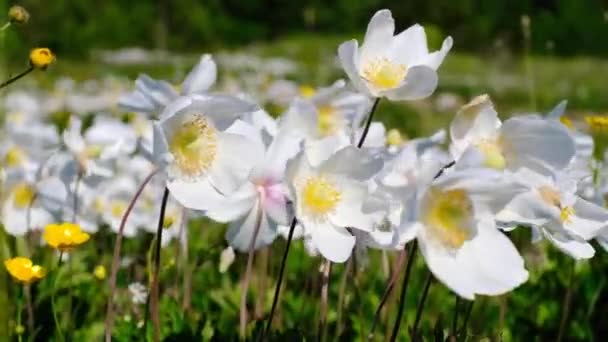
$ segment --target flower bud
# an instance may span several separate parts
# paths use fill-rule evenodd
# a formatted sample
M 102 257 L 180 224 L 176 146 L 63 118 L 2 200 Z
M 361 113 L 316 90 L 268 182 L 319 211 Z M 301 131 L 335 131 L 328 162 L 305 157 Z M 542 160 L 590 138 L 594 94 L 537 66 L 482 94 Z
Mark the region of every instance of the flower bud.
M 8 14 L 9 20 L 11 23 L 24 24 L 28 22 L 30 16 L 28 12 L 24 7 L 18 5 L 14 5 L 9 9 Z
M 46 70 L 47 67 L 55 61 L 55 57 L 51 50 L 47 48 L 36 48 L 31 50 L 29 60 L 31 66 L 37 69 Z

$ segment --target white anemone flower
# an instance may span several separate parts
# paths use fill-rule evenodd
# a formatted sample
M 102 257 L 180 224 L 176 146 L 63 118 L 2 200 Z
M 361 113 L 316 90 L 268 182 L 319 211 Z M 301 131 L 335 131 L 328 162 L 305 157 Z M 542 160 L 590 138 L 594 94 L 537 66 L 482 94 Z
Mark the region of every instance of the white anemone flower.
M 496 218 L 500 221 L 515 226 L 519 224 L 528 225 L 534 229 L 537 240 L 544 237 L 565 253 L 576 259 L 588 259 L 594 255 L 594 249 L 588 241 L 596 237 L 604 227 L 608 226 L 608 210 L 576 196 L 577 188 L 576 180 L 565 174 L 559 173 L 552 177 L 544 176 L 527 169 L 521 169 L 515 174 L 516 180 L 530 189 L 526 192 L 517 195 Z
M 356 40 L 348 41 L 340 45 L 338 52 L 342 66 L 355 87 L 361 92 L 373 97 L 386 97 L 391 100 L 413 100 L 425 98 L 433 93 L 438 83 L 437 69 L 453 45 L 452 37 L 448 37 L 444 40 L 441 49 L 435 52 L 429 53 L 427 45 L 427 39 L 423 27 L 417 24 L 394 36 L 395 24 L 390 11 L 385 9 L 377 12 L 372 18 L 368 25 L 365 37 L 360 49 Z
M 284 174 L 287 161 L 295 156 L 300 150 L 300 139 L 289 130 L 281 129 L 267 147 L 264 146 L 261 137 L 255 140 L 256 131 L 248 134 L 252 138 L 250 142 L 262 145 L 256 150 L 264 153 L 256 156 L 257 160 L 246 182 L 234 192 L 225 196 L 212 207 L 205 212 L 207 216 L 219 222 L 231 222 L 226 234 L 226 238 L 233 248 L 240 251 L 248 251 L 255 236 L 254 249 L 258 249 L 271 243 L 276 238 L 279 226 L 288 226 L 293 216 L 288 205 L 288 198 L 287 189 L 283 183 Z
M 62 209 L 67 197 L 67 191 L 64 184 L 57 177 L 49 177 L 39 181 L 32 180 L 30 176 L 7 186 L 8 191 L 2 207 L 2 214 L 4 229 L 10 234 L 16 236 L 21 236 L 29 231 L 43 229 L 45 225 L 52 223 L 57 215 Z
M 186 77 L 181 85 L 179 92 L 168 82 L 160 80 L 155 80 L 147 75 L 140 75 L 135 82 L 136 90 L 128 95 L 122 97 L 119 101 L 119 105 L 125 109 L 141 113 L 156 114 L 160 112 L 171 102 L 176 99 L 181 95 L 202 94 L 207 93 L 211 87 L 215 84 L 217 76 L 217 67 L 211 55 L 207 54 L 201 56 L 199 61 Z
M 296 216 L 314 245 L 322 256 L 331 261 L 340 263 L 346 261 L 350 256 L 356 240 L 347 228 L 368 231 L 373 231 L 381 217 L 385 215 L 386 209 L 368 205 L 368 181 L 381 169 L 383 164 L 382 159 L 371 155 L 366 151 L 350 146 L 340 150 L 317 166 L 312 166 L 305 154 L 301 152 L 288 165 L 286 179 L 294 205 Z
M 245 182 L 258 156 L 264 152 L 258 150 L 261 145 L 253 143 L 246 135 L 252 126 L 238 119 L 244 115 L 259 110 L 256 104 L 234 97 L 225 95 L 204 96 L 200 95 L 192 95 L 187 97 L 181 97 L 166 107 L 158 122 L 154 122 L 154 152 L 155 160 L 159 166 L 165 168 L 167 175 L 167 186 L 178 202 L 189 209 L 206 210 L 222 196 L 234 192 Z
M 111 230 L 118 233 L 122 219 L 134 194 L 138 188 L 134 178 L 127 175 L 121 175 L 102 184 L 100 196 L 94 200 L 94 206 L 96 210 L 100 215 L 102 220 L 110 226 Z M 136 237 L 139 227 L 147 223 L 141 215 L 134 214 L 127 220 L 123 231 L 124 236 L 128 238 Z
M 566 168 L 574 157 L 575 149 L 574 143 L 567 130 L 559 123 L 532 116 L 515 117 L 509 119 L 502 123 L 493 107 L 492 103 L 487 95 L 477 97 L 459 111 L 451 124 L 450 129 L 451 142 L 450 151 L 454 160 L 459 161 L 458 165 L 465 167 L 477 167 L 482 166 L 502 170 L 506 169 L 513 171 L 525 167 L 541 173 L 546 173 Z
M 401 224 L 401 233 L 416 238 L 427 265 L 435 277 L 463 298 L 472 300 L 477 295 L 500 295 L 513 289 L 527 280 L 528 274 L 524 267 L 524 262 L 511 241 L 495 226 L 494 217 L 521 189 L 505 179 L 503 173 L 488 169 L 466 169 L 468 170 L 450 172 L 437 179 L 427 187 L 422 186 L 415 192 L 404 192 L 404 219 Z

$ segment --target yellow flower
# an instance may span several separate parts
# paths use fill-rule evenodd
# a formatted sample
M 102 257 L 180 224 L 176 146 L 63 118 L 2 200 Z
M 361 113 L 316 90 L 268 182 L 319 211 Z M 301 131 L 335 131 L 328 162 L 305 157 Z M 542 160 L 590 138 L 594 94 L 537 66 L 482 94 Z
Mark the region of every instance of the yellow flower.
M 44 70 L 51 64 L 55 61 L 55 56 L 50 49 L 46 48 L 36 48 L 30 51 L 30 64 L 33 68 Z
M 41 279 L 46 275 L 46 271 L 41 266 L 33 264 L 32 260 L 24 257 L 16 257 L 9 259 L 5 260 L 5 266 L 11 276 L 17 281 L 26 284 L 30 284 L 37 281 Z
M 8 14 L 9 20 L 11 23 L 24 24 L 28 22 L 30 16 L 28 12 L 24 7 L 18 5 L 14 5 L 9 9 Z
M 97 266 L 96 266 L 93 273 L 96 278 L 100 280 L 104 280 L 106 277 L 106 269 L 103 265 L 99 265 Z
M 84 243 L 89 240 L 89 234 L 82 232 L 81 228 L 78 224 L 68 223 L 64 223 L 62 224 L 50 224 L 46 226 L 43 237 L 47 244 L 56 249 L 63 251 L 68 251 Z

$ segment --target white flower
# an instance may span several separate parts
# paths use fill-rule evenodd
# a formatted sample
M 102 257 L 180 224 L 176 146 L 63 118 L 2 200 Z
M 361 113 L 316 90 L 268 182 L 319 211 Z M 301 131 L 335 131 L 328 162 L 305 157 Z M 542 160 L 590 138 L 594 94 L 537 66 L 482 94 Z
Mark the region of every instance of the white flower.
M 147 290 L 145 286 L 139 282 L 135 282 L 130 284 L 129 283 L 128 290 L 131 296 L 131 300 L 133 304 L 145 304 L 147 300 Z
M 161 167 L 165 167 L 168 176 L 167 185 L 171 192 L 178 202 L 187 208 L 201 210 L 207 209 L 224 195 L 234 192 L 245 182 L 259 155 L 263 154 L 259 144 L 252 143 L 244 134 L 252 129 L 252 126 L 238 119 L 246 113 L 254 112 L 259 108 L 254 104 L 237 98 L 225 95 L 206 96 L 193 95 L 186 97 L 181 97 L 166 107 L 158 122 L 154 122 L 154 152 L 155 160 Z
M 367 182 L 382 168 L 382 160 L 369 154 L 365 151 L 350 146 L 340 150 L 328 159 L 317 166 L 312 166 L 304 153 L 300 153 L 296 158 L 289 163 L 286 179 L 294 204 L 296 216 L 318 250 L 324 257 L 333 262 L 343 262 L 348 259 L 355 243 L 355 237 L 349 232 L 347 228 L 372 231 L 379 220 L 385 213 L 385 208 L 367 207 L 368 186 Z
M 155 114 L 160 112 L 166 106 L 180 95 L 203 94 L 207 92 L 212 87 L 216 80 L 217 74 L 217 67 L 211 55 L 205 54 L 200 59 L 198 63 L 186 77 L 182 84 L 179 92 L 168 82 L 160 80 L 155 80 L 146 75 L 140 75 L 135 82 L 136 90 L 128 95 L 122 97 L 119 101 L 120 106 L 127 110 L 143 113 Z
M 300 151 L 300 139 L 288 130 L 282 129 L 267 147 L 264 146 L 258 132 L 251 132 L 247 134 L 252 144 L 262 145 L 256 150 L 266 152 L 258 156 L 254 166 L 247 180 L 238 190 L 223 197 L 206 211 L 206 215 L 219 222 L 231 222 L 226 234 L 226 238 L 232 247 L 240 251 L 249 250 L 256 231 L 254 250 L 272 243 L 277 234 L 278 226 L 289 224 L 292 218 L 288 206 L 287 190 L 283 184 L 286 162 Z
M 403 220 L 400 229 L 402 234 L 416 237 L 421 251 L 429 268 L 435 277 L 460 296 L 472 300 L 476 294 L 489 295 L 498 295 L 509 291 L 526 281 L 528 276 L 523 260 L 509 239 L 495 227 L 494 215 L 506 205 L 521 189 L 506 181 L 502 173 L 486 169 L 467 169 L 446 174 L 437 179 L 428 187 L 422 187 L 413 195 L 416 200 L 412 201 L 412 195 L 405 192 L 403 197 L 406 207 L 403 214 L 410 217 Z
M 576 180 L 571 178 L 564 174 L 558 174 L 552 177 L 543 176 L 526 169 L 520 169 L 515 175 L 520 183 L 528 187 L 528 191 L 515 197 L 497 217 L 498 220 L 514 225 L 521 224 L 528 225 L 540 232 L 539 236 L 543 236 L 558 248 L 576 259 L 591 258 L 594 254 L 594 249 L 587 241 L 595 237 L 602 229 L 608 225 L 608 210 L 576 196 L 577 187 Z
M 450 126 L 450 134 L 452 142 L 450 146 L 450 151 L 453 157 L 461 167 L 476 167 L 481 166 L 501 170 L 506 169 L 514 171 L 521 167 L 526 167 L 535 171 L 545 173 L 563 169 L 568 166 L 574 156 L 575 151 L 574 142 L 565 128 L 559 123 L 532 116 L 516 117 L 509 119 L 502 123 L 498 117 L 488 96 L 483 95 L 477 97 L 459 111 Z
M 417 23 L 394 37 L 395 23 L 389 10 L 380 10 L 371 18 L 361 49 L 355 39 L 341 44 L 338 51 L 342 66 L 355 87 L 362 93 L 375 97 L 386 97 L 391 100 L 412 100 L 425 98 L 432 94 L 437 85 L 437 69 L 452 46 L 452 38 L 448 37 L 444 41 L 440 51 L 429 53 L 426 40 L 426 35 L 423 28 Z

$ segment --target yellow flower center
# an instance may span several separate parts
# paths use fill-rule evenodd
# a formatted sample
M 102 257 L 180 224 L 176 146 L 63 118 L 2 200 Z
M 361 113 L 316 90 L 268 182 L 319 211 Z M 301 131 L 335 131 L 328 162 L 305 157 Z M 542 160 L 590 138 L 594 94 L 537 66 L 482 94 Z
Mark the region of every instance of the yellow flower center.
M 175 222 L 175 217 L 172 215 L 166 215 L 164 218 L 162 227 L 165 229 L 169 229 Z
M 31 186 L 25 183 L 20 183 L 15 186 L 13 190 L 13 195 L 14 205 L 18 208 L 22 208 L 20 209 L 26 208 L 33 202 L 35 195 L 35 189 Z
M 334 210 L 341 198 L 341 193 L 333 183 L 321 176 L 316 176 L 310 178 L 306 181 L 302 190 L 302 202 L 304 210 L 315 216 L 319 216 L 324 215 Z
M 554 189 L 548 186 L 543 186 L 538 189 L 538 191 L 541 197 L 546 203 L 552 206 L 557 207 L 560 211 L 560 221 L 563 223 L 567 223 L 571 222 L 571 216 L 575 215 L 575 211 L 573 207 L 569 206 L 563 206 L 561 202 L 561 197 L 559 193 Z
M 193 119 L 182 124 L 174 133 L 169 142 L 169 149 L 174 158 L 174 170 L 182 177 L 189 180 L 195 179 L 203 175 L 210 167 L 215 159 L 218 145 L 217 138 L 217 131 L 204 117 L 199 115 Z
M 321 136 L 327 136 L 331 135 L 336 132 L 339 127 L 338 123 L 338 119 L 336 116 L 336 109 L 330 105 L 325 105 L 318 108 L 318 131 Z
M 574 127 L 574 126 L 571 120 L 568 118 L 564 116 L 561 116 L 559 119 L 560 122 L 569 129 L 573 129 Z
M 459 189 L 445 191 L 431 190 L 426 200 L 428 204 L 428 209 L 423 215 L 423 221 L 431 234 L 445 245 L 451 248 L 460 248 L 464 243 L 472 237 L 472 229 L 471 225 L 473 216 L 473 204 L 466 191 Z
M 22 165 L 25 159 L 25 154 L 21 148 L 14 146 L 9 149 L 6 153 L 5 158 L 5 162 L 8 167 L 18 167 Z
M 121 218 L 127 207 L 127 202 L 122 200 L 117 200 L 112 202 L 110 206 L 110 210 L 111 216 L 112 216 L 116 218 Z
M 405 65 L 393 63 L 393 62 L 386 58 L 378 58 L 366 62 L 362 67 L 361 76 L 364 79 L 376 88 L 382 90 L 396 88 L 404 79 L 407 73 L 407 68 Z
M 299 89 L 300 95 L 304 98 L 310 98 L 316 94 L 316 90 L 312 87 L 308 85 L 303 85 L 299 87 Z
M 386 141 L 389 146 L 399 146 L 405 142 L 405 140 L 402 135 L 400 131 L 397 129 L 391 129 L 387 132 Z
M 483 166 L 487 167 L 501 170 L 505 168 L 506 164 L 506 161 L 498 142 L 494 141 L 485 140 L 475 145 L 482 154 L 484 158 Z

